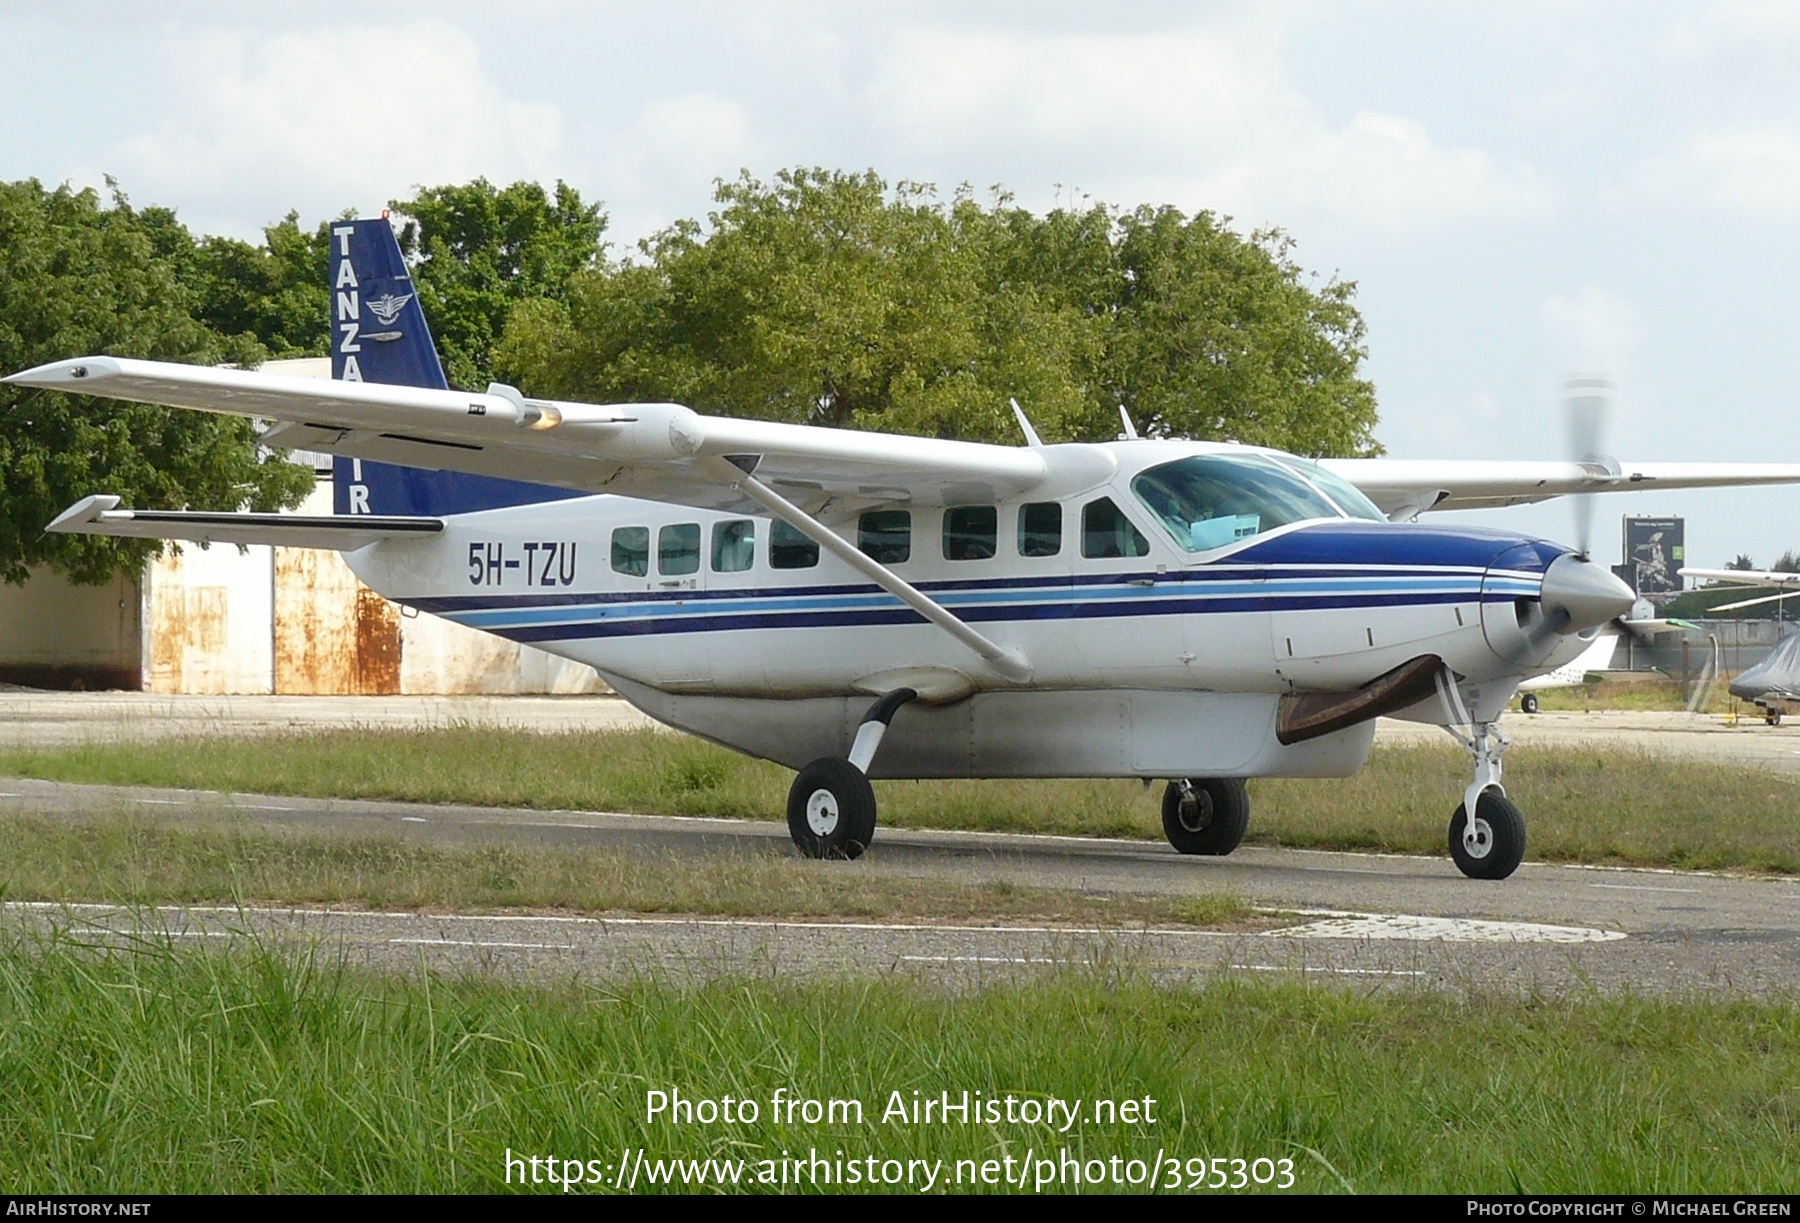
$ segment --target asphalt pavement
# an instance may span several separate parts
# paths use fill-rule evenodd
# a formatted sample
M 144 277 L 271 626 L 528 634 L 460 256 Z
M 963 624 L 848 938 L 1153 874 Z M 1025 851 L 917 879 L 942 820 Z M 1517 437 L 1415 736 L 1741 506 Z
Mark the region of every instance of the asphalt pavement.
M 1182 857 L 1164 845 L 1129 841 L 883 828 L 864 859 L 832 866 L 847 872 L 1074 889 L 1093 894 L 1182 896 L 1230 892 L 1257 906 L 1294 914 L 1277 928 L 1251 933 L 1072 927 L 539 915 L 436 915 L 258 908 L 121 909 L 114 906 L 8 905 L 14 920 L 94 934 L 153 928 L 175 938 L 216 940 L 253 935 L 312 940 L 371 965 L 560 975 L 903 972 L 954 982 L 1071 966 L 1134 964 L 1169 978 L 1223 970 L 1350 982 L 1369 988 L 1410 985 L 1543 991 L 1792 995 L 1800 991 L 1800 880 L 1526 864 L 1508 881 L 1465 879 L 1447 859 L 1244 847 L 1227 858 Z M 792 854 L 784 826 L 760 822 L 221 794 L 0 779 L 0 810 L 77 818 L 135 807 L 173 821 L 233 815 L 257 822 L 435 841 L 610 845 L 680 858 L 712 854 Z

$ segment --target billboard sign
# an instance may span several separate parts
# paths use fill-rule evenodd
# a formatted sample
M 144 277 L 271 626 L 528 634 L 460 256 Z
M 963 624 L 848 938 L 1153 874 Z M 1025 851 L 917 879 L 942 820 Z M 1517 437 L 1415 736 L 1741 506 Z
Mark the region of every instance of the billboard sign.
M 1624 517 L 1623 522 L 1623 577 L 1637 594 L 1673 593 L 1683 586 L 1678 572 L 1685 562 L 1684 519 L 1676 517 Z

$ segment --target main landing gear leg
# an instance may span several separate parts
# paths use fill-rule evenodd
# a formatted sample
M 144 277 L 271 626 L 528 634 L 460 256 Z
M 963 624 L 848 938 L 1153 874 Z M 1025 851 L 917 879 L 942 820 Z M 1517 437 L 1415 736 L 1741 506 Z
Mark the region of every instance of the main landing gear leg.
M 856 859 L 873 839 L 877 816 L 876 799 L 866 773 L 898 708 L 918 697 L 915 689 L 901 688 L 879 699 L 864 716 L 847 759 L 824 757 L 813 761 L 800 770 L 789 792 L 788 821 L 792 839 L 803 855 L 816 858 Z
M 1451 820 L 1448 832 L 1450 854 L 1458 867 L 1467 877 L 1498 880 L 1510 876 L 1522 861 L 1527 843 L 1522 811 L 1506 797 L 1501 781 L 1503 755 L 1511 743 L 1499 730 L 1497 722 L 1476 722 L 1468 713 L 1447 668 L 1436 677 L 1440 699 L 1454 724 L 1445 727 L 1466 749 L 1474 761 L 1474 777 Z M 1470 732 L 1466 737 L 1457 726 L 1468 725 Z

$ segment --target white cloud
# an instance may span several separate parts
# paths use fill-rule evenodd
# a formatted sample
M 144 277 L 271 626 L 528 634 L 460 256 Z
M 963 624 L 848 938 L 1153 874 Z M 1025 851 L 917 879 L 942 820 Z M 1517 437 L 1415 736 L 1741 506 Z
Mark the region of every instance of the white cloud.
M 511 99 L 484 73 L 476 43 L 463 31 L 439 22 L 422 20 L 402 27 L 337 29 L 327 34 L 275 33 L 256 37 L 215 31 L 175 32 L 162 49 L 171 73 L 170 109 L 155 127 L 126 139 L 108 154 L 107 164 L 142 196 L 177 200 L 204 213 L 218 201 L 237 213 L 249 199 L 262 203 L 268 220 L 294 205 L 315 214 L 347 207 L 374 208 L 413 185 L 512 176 L 534 177 L 562 142 L 559 108 Z
M 650 100 L 618 135 L 597 139 L 593 181 L 604 184 L 612 219 L 611 232 L 625 239 L 645 235 L 690 212 L 698 190 L 716 178 L 733 178 L 740 167 L 755 165 L 758 155 L 749 114 L 743 103 L 707 91 Z
M 1540 305 L 1540 321 L 1557 366 L 1572 375 L 1590 375 L 1617 379 L 1629 371 L 1645 336 L 1638 309 L 1629 301 L 1608 291 L 1588 284 L 1572 296 L 1550 295 Z
M 1646 159 L 1625 180 L 1605 193 L 1605 203 L 1618 210 L 1646 209 L 1682 213 L 1717 213 L 1761 219 L 1788 219 L 1800 214 L 1800 135 L 1783 127 L 1762 127 L 1696 132 L 1674 151 Z
M 1081 186 L 1104 197 L 1123 188 L 1127 198 L 1172 198 L 1191 208 L 1209 207 L 1255 222 L 1322 218 L 1358 230 L 1392 235 L 1475 222 L 1509 221 L 1540 216 L 1555 204 L 1556 191 L 1528 165 L 1505 165 L 1482 149 L 1444 147 L 1415 119 L 1366 109 L 1341 126 L 1331 123 L 1289 81 L 1280 61 L 1280 39 L 1243 32 L 1190 31 L 1142 36 L 1039 37 L 1021 34 L 911 30 L 893 39 L 862 99 L 873 121 L 896 145 L 913 153 L 998 165 L 1055 164 L 1081 168 Z

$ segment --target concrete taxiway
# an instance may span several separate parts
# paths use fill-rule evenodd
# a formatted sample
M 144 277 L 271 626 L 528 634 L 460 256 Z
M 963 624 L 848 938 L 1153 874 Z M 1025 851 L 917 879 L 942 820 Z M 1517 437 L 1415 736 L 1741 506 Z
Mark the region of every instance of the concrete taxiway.
M 1255 933 L 628 917 L 428 915 L 258 908 L 123 910 L 108 906 L 8 905 L 12 921 L 66 928 L 99 938 L 149 925 L 176 938 L 215 941 L 255 934 L 319 940 L 372 965 L 588 975 L 651 971 L 689 976 L 744 972 L 903 971 L 956 981 L 1059 966 L 1134 963 L 1167 977 L 1230 970 L 1382 985 L 1495 986 L 1521 990 L 1784 995 L 1800 994 L 1800 881 L 1532 864 L 1500 884 L 1467 880 L 1445 859 L 1248 848 L 1222 859 L 1187 858 L 1148 842 L 883 829 L 870 853 L 856 863 L 819 864 L 815 869 L 1066 888 L 1097 894 L 1197 895 L 1222 891 L 1295 915 L 1285 926 Z M 0 811 L 76 818 L 134 808 L 171 820 L 237 817 L 254 822 L 435 841 L 611 845 L 678 858 L 710 854 L 791 855 L 785 827 L 773 823 L 198 793 L 0 779 Z

